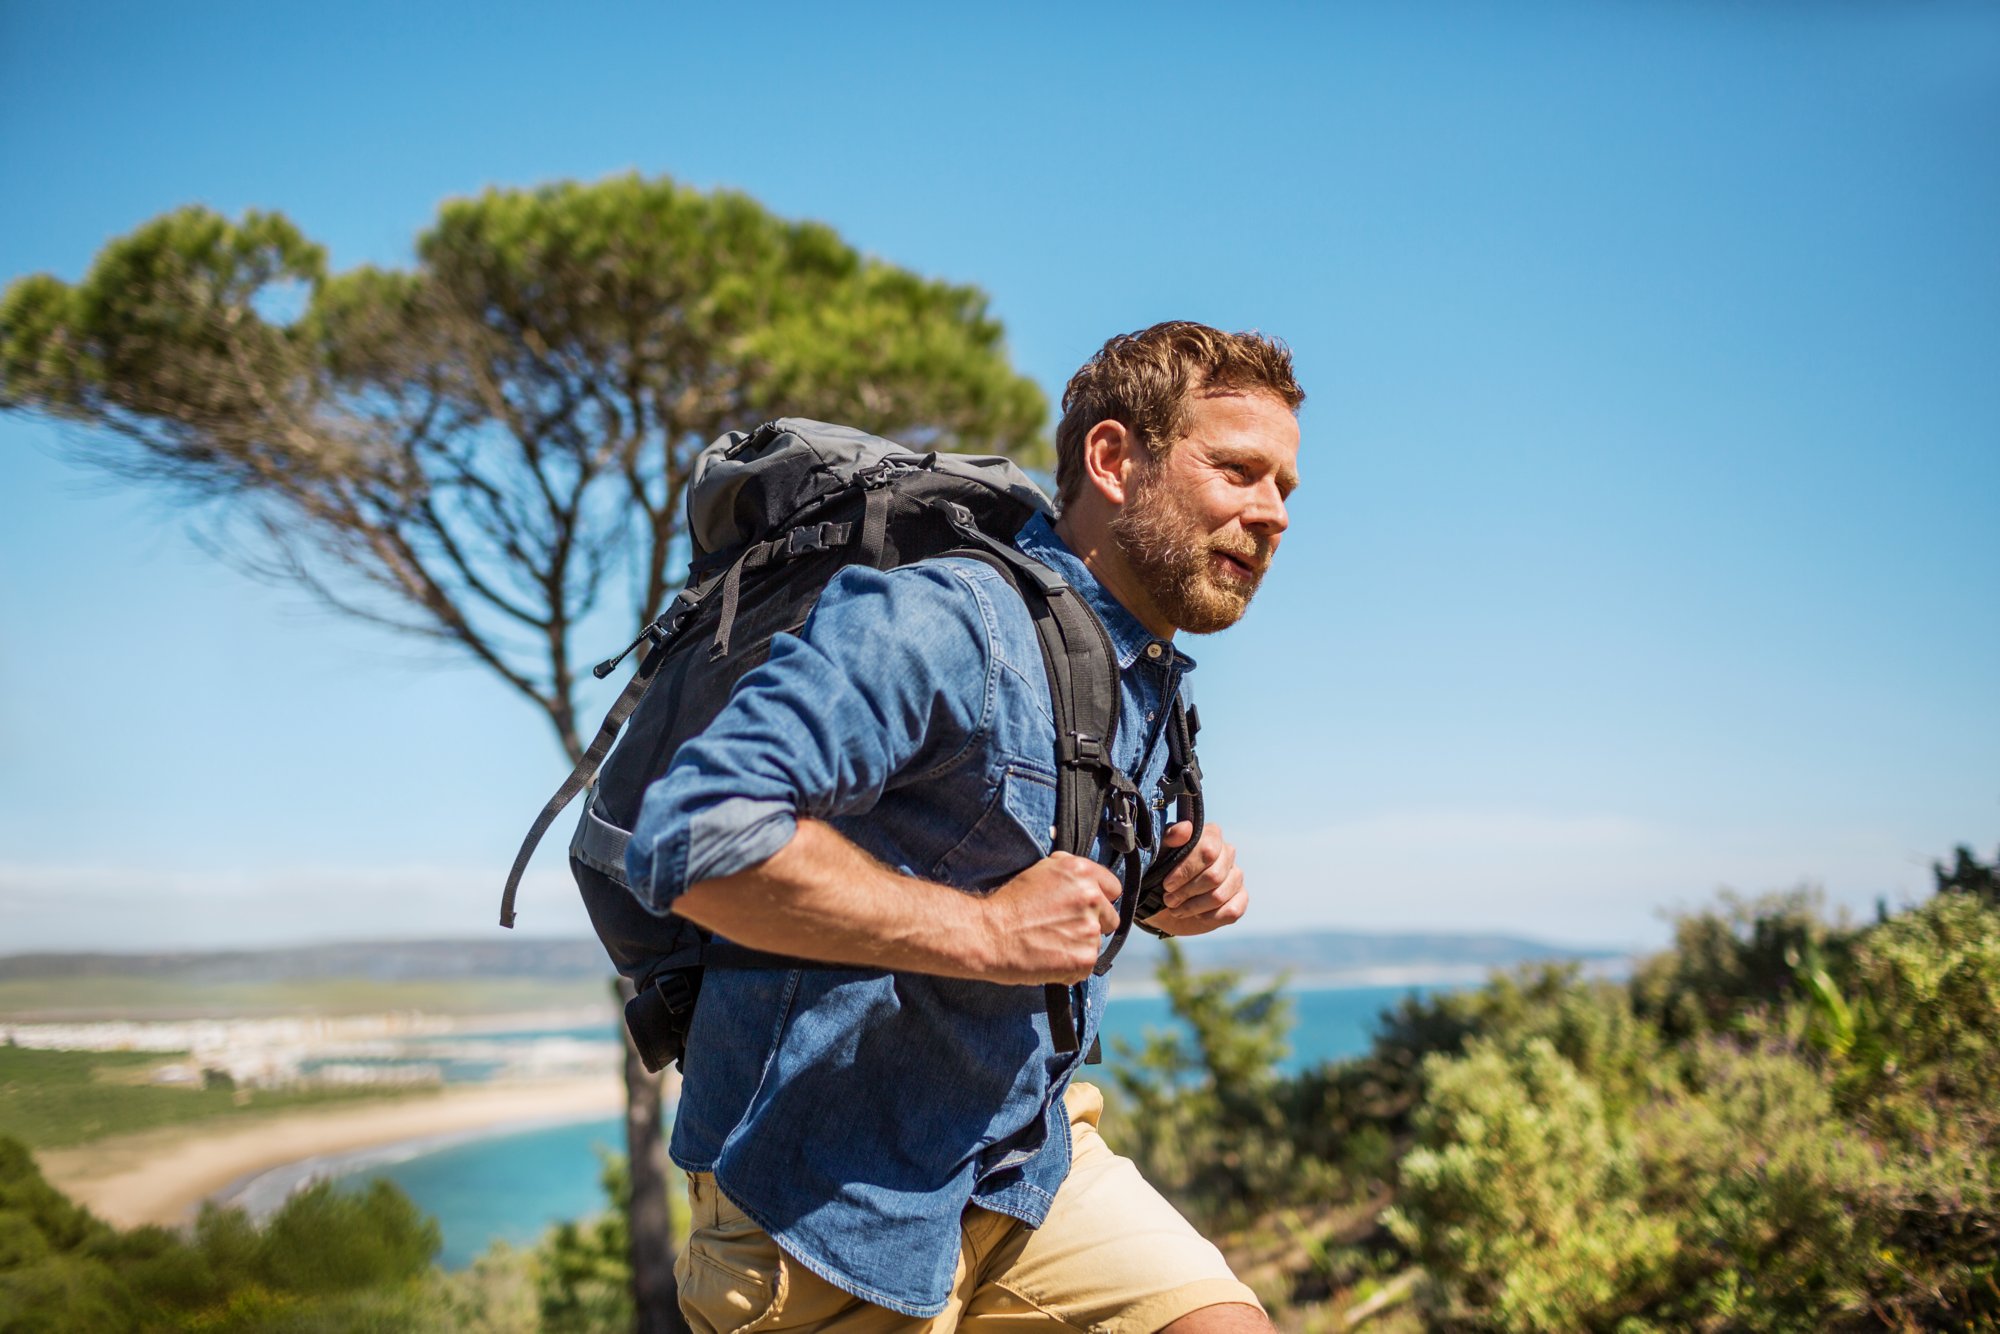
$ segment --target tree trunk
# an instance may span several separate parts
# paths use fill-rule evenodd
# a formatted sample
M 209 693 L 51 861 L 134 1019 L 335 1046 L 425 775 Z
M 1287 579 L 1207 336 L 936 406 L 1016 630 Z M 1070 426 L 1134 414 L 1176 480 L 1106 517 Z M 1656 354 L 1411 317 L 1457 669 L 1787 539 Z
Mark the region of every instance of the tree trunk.
M 662 1125 L 663 1075 L 648 1074 L 627 1033 L 623 1070 L 627 1094 L 626 1119 L 630 1188 L 629 1237 L 636 1334 L 687 1334 L 688 1328 L 679 1311 L 674 1267 L 675 1253 L 668 1199 L 667 1162 Z M 620 997 L 628 1002 L 635 993 L 632 982 L 619 978 Z
M 625 1118 L 630 1197 L 628 1224 L 630 1265 L 635 1316 L 635 1334 L 690 1334 L 679 1310 L 674 1265 L 676 1258 L 668 1197 L 667 1160 L 663 1128 L 663 1075 L 648 1073 L 620 1017 L 620 1030 L 624 1038 L 623 1076 L 626 1094 Z M 573 764 L 584 751 L 570 721 L 551 712 L 551 720 Z M 615 982 L 621 1008 L 635 996 L 634 984 L 622 975 Z

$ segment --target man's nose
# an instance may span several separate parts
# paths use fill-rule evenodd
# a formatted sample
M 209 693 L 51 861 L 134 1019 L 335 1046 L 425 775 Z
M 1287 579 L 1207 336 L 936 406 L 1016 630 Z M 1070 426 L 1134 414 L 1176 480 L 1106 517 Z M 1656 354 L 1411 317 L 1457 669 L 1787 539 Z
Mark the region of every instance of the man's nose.
M 1255 491 L 1241 518 L 1246 529 L 1274 538 L 1287 529 L 1289 521 L 1285 500 L 1274 481 L 1266 480 Z

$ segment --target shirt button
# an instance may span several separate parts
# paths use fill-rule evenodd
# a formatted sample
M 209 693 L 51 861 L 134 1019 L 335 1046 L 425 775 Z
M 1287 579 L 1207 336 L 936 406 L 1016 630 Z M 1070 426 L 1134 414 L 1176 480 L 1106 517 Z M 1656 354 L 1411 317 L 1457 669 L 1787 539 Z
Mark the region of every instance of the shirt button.
M 1160 644 L 1156 642 L 1148 643 L 1144 651 L 1147 658 L 1156 660 L 1161 656 L 1162 648 Z

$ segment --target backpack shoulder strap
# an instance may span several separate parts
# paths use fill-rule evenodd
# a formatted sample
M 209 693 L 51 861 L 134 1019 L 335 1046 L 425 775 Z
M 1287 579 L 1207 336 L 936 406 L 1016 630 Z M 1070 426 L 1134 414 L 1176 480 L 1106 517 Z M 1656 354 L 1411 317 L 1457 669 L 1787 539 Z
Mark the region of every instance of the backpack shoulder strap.
M 1057 807 L 1055 849 L 1089 857 L 1102 827 L 1108 849 L 1118 860 L 1125 889 L 1119 899 L 1119 924 L 1093 971 L 1100 976 L 1108 970 L 1128 935 L 1138 909 L 1140 848 L 1151 842 L 1150 817 L 1135 784 L 1111 760 L 1121 704 L 1116 659 L 1104 625 L 1067 583 L 1046 566 L 976 527 L 968 514 L 954 514 L 946 512 L 968 546 L 945 554 L 975 558 L 999 571 L 1020 593 L 1030 613 L 1049 677 L 1057 740 Z M 1051 1031 L 1058 1051 L 1075 1051 L 1078 1043 L 1075 1015 L 1079 1000 L 1058 983 L 1046 986 Z

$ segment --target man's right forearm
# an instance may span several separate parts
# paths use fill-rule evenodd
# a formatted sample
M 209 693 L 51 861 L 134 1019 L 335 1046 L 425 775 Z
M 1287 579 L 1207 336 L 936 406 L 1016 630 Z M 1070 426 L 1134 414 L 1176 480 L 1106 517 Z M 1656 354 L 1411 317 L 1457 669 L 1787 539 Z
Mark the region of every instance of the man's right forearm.
M 801 818 L 789 843 L 757 865 L 726 876 L 696 882 L 673 902 L 674 913 L 752 949 L 827 962 L 1013 983 L 1079 980 L 1090 971 L 1101 934 L 1116 925 L 1117 878 L 1098 864 L 1062 854 L 1043 860 L 985 897 L 899 873 L 876 860 L 824 822 Z
M 735 874 L 695 883 L 674 903 L 674 912 L 738 943 L 756 949 L 832 963 L 891 968 L 968 978 L 987 977 L 993 964 L 981 899 L 898 872 L 875 859 L 824 822 L 800 818 L 791 841 L 765 861 Z

